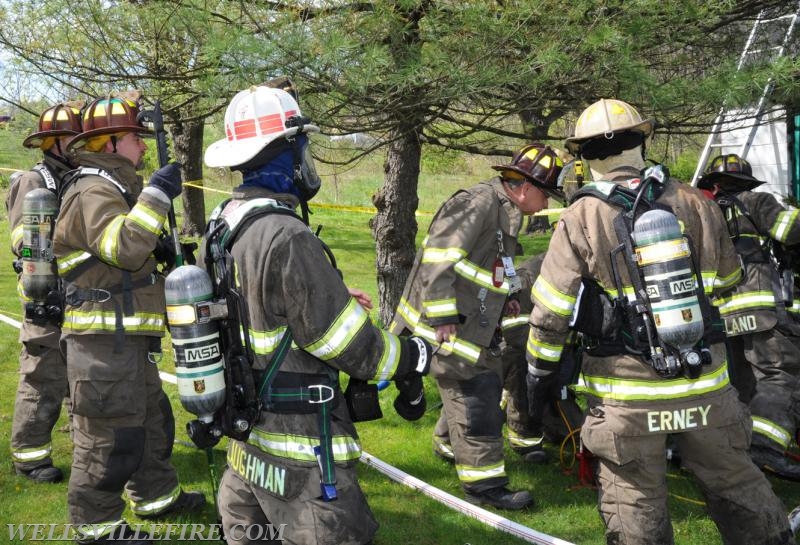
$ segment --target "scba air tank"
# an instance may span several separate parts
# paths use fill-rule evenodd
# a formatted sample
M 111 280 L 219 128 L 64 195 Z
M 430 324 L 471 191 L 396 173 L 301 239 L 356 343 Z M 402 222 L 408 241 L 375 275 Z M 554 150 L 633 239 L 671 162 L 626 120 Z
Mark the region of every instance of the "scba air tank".
M 679 223 L 674 214 L 664 210 L 648 210 L 636 220 L 632 234 L 635 246 L 635 255 L 650 303 L 653 322 L 660 340 L 681 353 L 682 363 L 694 370 L 700 363 L 700 354 L 692 350 L 703 337 L 704 323 L 697 292 L 697 280 L 692 261 L 691 249 L 687 239 L 683 237 Z
M 225 386 L 224 363 L 219 328 L 212 315 L 213 288 L 211 279 L 203 269 L 194 265 L 183 265 L 172 271 L 165 280 L 165 293 L 167 317 L 175 356 L 176 375 L 180 401 L 186 410 L 196 415 L 204 423 L 212 422 L 214 413 L 225 404 Z
M 22 226 L 23 238 L 21 255 L 22 259 L 22 271 L 21 276 L 22 286 L 26 296 L 35 301 L 41 302 L 46 300 L 49 292 L 57 288 L 58 282 L 58 276 L 52 248 L 52 231 L 58 211 L 58 199 L 51 190 L 40 188 L 28 192 L 24 197 L 22 211 Z

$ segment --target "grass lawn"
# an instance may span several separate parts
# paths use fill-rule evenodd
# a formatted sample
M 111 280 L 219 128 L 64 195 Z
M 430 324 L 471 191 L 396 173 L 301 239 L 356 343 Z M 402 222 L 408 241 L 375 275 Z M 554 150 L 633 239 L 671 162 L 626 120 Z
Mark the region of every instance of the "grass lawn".
M 452 510 L 415 491 L 393 482 L 373 468 L 362 465 L 359 469 L 361 483 L 381 527 L 375 541 L 379 545 L 406 543 L 420 544 L 514 544 L 522 542 Z M 510 449 L 505 454 L 512 487 L 529 489 L 537 501 L 536 509 L 514 513 L 497 512 L 515 522 L 579 545 L 602 545 L 604 528 L 596 511 L 596 491 L 578 486 L 576 471 L 560 467 L 558 446 L 549 445 L 550 462 L 540 466 L 525 465 Z M 461 498 L 460 487 L 454 469 L 431 454 L 431 434 L 438 415 L 438 394 L 431 382 L 427 382 L 428 413 L 420 420 L 411 424 L 399 418 L 393 411 L 394 386 L 382 392 L 383 420 L 358 424 L 364 450 L 410 474 Z M 348 285 L 366 290 L 375 300 L 374 244 L 368 228 L 369 212 L 349 212 L 317 206 L 311 219 L 312 227 L 323 225 L 322 238 L 333 248 Z M 66 483 L 39 486 L 14 475 L 9 455 L 4 455 L 0 467 L 0 543 L 8 542 L 7 525 L 24 523 L 63 524 L 67 522 Z M 678 545 L 713 545 L 722 543 L 712 522 L 706 517 L 699 489 L 690 476 L 674 468 L 669 474 L 670 506 Z M 319 169 L 325 174 L 325 187 L 316 200 L 323 203 L 369 207 L 369 197 L 381 178 L 380 160 L 375 159 L 357 172 Z M 165 383 L 164 388 L 172 399 L 177 422 L 177 438 L 173 458 L 184 488 L 202 490 L 211 498 L 211 487 L 205 453 L 191 446 L 184 431 L 185 422 L 192 417 L 180 405 L 174 385 Z M 15 328 L 0 322 L 0 453 L 8 453 L 17 371 L 18 346 Z M 477 166 L 467 176 L 440 174 L 423 177 L 420 210 L 431 211 L 457 187 L 469 185 L 491 174 L 486 164 Z M 9 251 L 0 270 L 0 314 L 21 320 L 15 289 L 15 277 L 10 267 L 11 255 Z M 55 464 L 69 473 L 71 447 L 68 434 L 56 431 L 53 438 Z M 771 479 L 777 493 L 790 508 L 800 503 L 800 486 Z M 522 236 L 526 256 L 544 250 L 548 241 L 547 236 Z M 190 518 L 174 518 L 169 523 L 216 523 L 213 507 L 208 505 L 203 512 Z M 0 167 L 23 167 L 33 162 L 28 155 L 11 157 L 4 153 L 0 137 Z M 218 474 L 223 470 L 225 441 L 214 449 Z M 7 217 L 0 218 L 0 240 L 8 240 Z M 420 241 L 430 216 L 420 216 Z M 208 212 L 219 197 L 208 195 Z M 174 372 L 168 357 L 161 370 Z M 124 516 L 133 523 L 139 521 L 128 511 Z M 40 542 L 15 540 L 10 543 L 36 543 Z M 58 426 L 67 424 L 63 414 Z

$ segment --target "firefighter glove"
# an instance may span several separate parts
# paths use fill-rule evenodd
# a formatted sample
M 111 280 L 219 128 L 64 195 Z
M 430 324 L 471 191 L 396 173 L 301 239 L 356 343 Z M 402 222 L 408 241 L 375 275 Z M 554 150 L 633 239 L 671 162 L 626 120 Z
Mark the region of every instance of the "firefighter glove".
M 160 168 L 153 173 L 150 178 L 149 185 L 158 189 L 165 193 L 170 200 L 174 199 L 180 195 L 182 190 L 182 184 L 180 167 L 180 163 L 174 162 L 166 165 Z
M 165 270 L 170 270 L 175 266 L 176 260 L 175 249 L 173 239 L 171 235 L 162 234 L 158 239 L 153 254 L 157 262 L 165 264 Z
M 536 429 L 541 429 L 544 413 L 546 408 L 556 397 L 557 382 L 558 374 L 554 372 L 547 375 L 534 375 L 529 368 L 526 378 L 528 401 L 528 410 L 530 417 L 530 425 Z
M 429 343 L 422 338 L 413 336 L 406 339 L 406 349 L 409 355 L 408 360 L 410 364 L 411 370 L 399 377 L 395 378 L 395 384 L 399 392 L 394 402 L 394 407 L 397 413 L 403 418 L 410 421 L 416 421 L 426 413 L 426 405 L 422 377 L 429 372 L 433 351 Z

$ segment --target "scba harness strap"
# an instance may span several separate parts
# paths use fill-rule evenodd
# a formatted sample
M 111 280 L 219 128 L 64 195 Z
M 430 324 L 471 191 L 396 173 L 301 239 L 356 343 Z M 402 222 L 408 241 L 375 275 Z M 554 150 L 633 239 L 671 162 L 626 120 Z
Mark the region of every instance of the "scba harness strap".
M 334 457 L 331 424 L 331 414 L 337 400 L 338 377 L 334 370 L 329 368 L 327 374 L 295 373 L 278 372 L 291 347 L 292 339 L 291 331 L 287 328 L 266 368 L 258 373 L 257 394 L 263 411 L 287 414 L 317 414 L 320 443 L 315 449 L 321 473 L 321 495 L 324 502 L 337 499 Z M 233 199 L 226 200 L 212 212 L 208 227 L 208 250 L 206 254 L 207 270 L 212 272 L 215 291 L 221 286 L 233 286 L 230 278 L 226 279 L 220 277 L 232 274 L 235 265 L 230 251 L 236 241 L 257 219 L 270 214 L 280 214 L 294 217 L 302 221 L 289 206 L 269 198 L 257 198 L 243 202 L 231 210 L 226 211 Z M 216 297 L 239 297 L 237 307 L 244 310 L 246 303 L 238 290 L 227 290 L 227 293 L 215 293 Z M 252 362 L 255 356 L 248 339 L 246 335 L 236 337 L 244 340 L 240 347 Z M 242 329 L 247 330 L 247 312 L 241 312 Z

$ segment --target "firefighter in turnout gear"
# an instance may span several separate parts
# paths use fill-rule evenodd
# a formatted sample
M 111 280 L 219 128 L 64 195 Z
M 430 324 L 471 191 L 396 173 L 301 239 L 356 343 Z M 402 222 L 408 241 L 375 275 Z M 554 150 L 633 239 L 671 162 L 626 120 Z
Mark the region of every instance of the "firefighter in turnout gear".
M 20 378 L 16 396 L 11 439 L 11 454 L 17 473 L 37 482 L 59 482 L 64 477 L 61 469 L 53 466 L 51 455 L 51 434 L 60 414 L 62 402 L 68 394 L 66 362 L 59 346 L 60 336 L 60 306 L 57 301 L 35 300 L 24 289 L 22 276 L 20 274 L 19 292 L 25 316 L 20 331 Z M 45 110 L 39 118 L 38 130 L 23 140 L 23 147 L 42 149 L 44 159 L 32 169 L 16 176 L 10 185 L 6 202 L 11 231 L 12 251 L 23 265 L 23 220 L 26 195 L 35 190 L 48 190 L 52 201 L 57 202 L 57 195 L 63 178 L 74 166 L 66 153 L 67 145 L 74 136 L 81 132 L 80 110 L 85 103 L 77 101 L 58 104 Z M 50 288 L 57 288 L 57 276 L 53 274 Z M 44 236 L 50 238 L 51 231 Z
M 165 328 L 163 277 L 156 272 L 157 263 L 153 255 L 172 200 L 182 192 L 179 166 L 173 163 L 156 171 L 145 188 L 137 172 L 147 147 L 141 137 L 149 132 L 139 121 L 138 92 L 96 99 L 83 111 L 82 132 L 71 141 L 68 149 L 75 152 L 80 169 L 66 182 L 54 237 L 54 250 L 65 289 L 66 304 L 62 329 L 67 352 L 67 369 L 73 408 L 73 461 L 68 492 L 69 518 L 74 525 L 91 525 L 80 537 L 82 543 L 102 543 L 112 540 L 125 543 L 150 543 L 148 536 L 136 535 L 122 518 L 125 505 L 121 495 L 125 491 L 134 514 L 145 518 L 201 508 L 205 501 L 202 494 L 182 492 L 171 458 L 174 435 L 174 421 L 170 402 L 162 389 L 157 364 Z
M 207 258 L 219 242 L 233 257 L 228 272 L 235 280 L 246 314 L 242 327 L 247 334 L 255 382 L 260 386 L 261 410 L 246 440 L 229 440 L 228 466 L 221 481 L 218 501 L 228 544 L 252 543 L 241 529 L 285 524 L 284 544 L 364 544 L 372 541 L 378 527 L 357 480 L 356 467 L 362 448 L 340 387 L 340 372 L 364 381 L 394 380 L 400 389 L 413 375 L 420 381 L 428 371 L 431 347 L 421 339 L 397 337 L 375 327 L 363 305 L 370 302 L 348 290 L 323 243 L 294 211 L 299 207 L 307 211 L 307 203 L 321 186 L 308 149 L 308 134 L 320 130 L 302 115 L 296 100 L 285 90 L 259 85 L 235 94 L 225 113 L 226 138 L 212 144 L 204 153 L 208 167 L 227 167 L 241 172 L 243 183 L 212 214 L 204 248 L 210 276 L 217 273 Z
M 468 501 L 506 509 L 522 509 L 534 503 L 528 491 L 509 491 L 502 449 L 503 414 L 500 405 L 504 372 L 501 352 L 503 343 L 500 322 L 503 315 L 513 316 L 519 314 L 519 302 L 508 297 L 521 287 L 512 261 L 517 245 L 517 237 L 523 218 L 544 208 L 563 164 L 552 149 L 541 144 L 531 144 L 518 151 L 510 163 L 493 167 L 500 172 L 500 176 L 456 193 L 439 208 L 418 253 L 390 328 L 395 333 L 410 331 L 440 345 L 430 372 L 436 380 L 443 404 L 439 420 L 434 431 L 434 452 L 453 460 Z
M 789 255 L 782 248 L 800 244 L 800 217 L 797 210 L 786 210 L 771 193 L 751 191 L 765 182 L 753 178 L 751 165 L 738 155 L 728 154 L 713 158 L 697 186 L 711 192 L 724 214 L 730 236 L 744 265 L 745 279 L 735 290 L 717 300 L 732 351 L 751 367 L 740 370 L 739 377 L 753 377 L 755 382 L 737 381 L 743 401 L 748 402 L 752 416 L 753 432 L 751 455 L 756 465 L 781 477 L 800 481 L 800 465 L 791 461 L 784 453 L 795 439 L 800 422 L 800 407 L 796 398 L 800 373 L 800 323 L 791 313 L 794 296 L 794 284 L 791 264 L 782 258 Z
M 526 349 L 529 329 L 528 320 L 533 307 L 530 295 L 530 290 L 539 274 L 546 253 L 541 253 L 525 260 L 515 268 L 520 279 L 522 288 L 516 295 L 520 305 L 520 314 L 502 318 L 501 325 L 506 345 L 503 351 L 504 367 L 506 371 L 503 393 L 505 404 L 507 439 L 510 448 L 522 456 L 527 462 L 542 463 L 548 460 L 542 445 L 544 440 L 558 444 L 571 431 L 580 427 L 583 419 L 582 409 L 577 405 L 574 393 L 566 387 L 572 382 L 578 366 L 576 345 L 572 342 L 562 355 L 561 377 L 553 389 L 551 399 L 547 400 L 544 417 L 540 425 L 531 425 L 528 409 L 526 381 L 527 368 Z
M 781 545 L 793 542 L 785 511 L 765 477 L 751 461 L 747 452 L 750 442 L 750 415 L 729 382 L 722 328 L 714 325 L 707 294 L 723 293 L 741 279 L 739 261 L 718 208 L 695 189 L 669 178 L 660 165 L 644 170 L 644 148 L 655 126 L 626 102 L 603 98 L 584 110 L 566 147 L 580 159 L 588 160 L 593 182 L 575 194 L 559 221 L 532 292 L 534 303 L 528 347 L 528 390 L 532 419 L 540 416 L 537 397 L 550 390 L 571 321 L 586 339 L 579 388 L 587 398 L 588 412 L 581 433 L 583 444 L 598 458 L 599 510 L 606 527 L 606 542 L 611 545 L 661 545 L 674 543 L 667 503 L 665 446 L 668 434 L 672 434 L 681 453 L 683 466 L 699 478 L 709 512 L 726 543 Z M 663 339 L 691 331 L 693 340 L 676 356 L 676 347 Z M 666 259 L 676 267 L 657 272 L 649 267 Z M 692 331 L 699 325 L 699 342 Z

